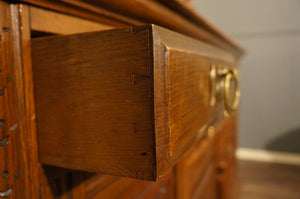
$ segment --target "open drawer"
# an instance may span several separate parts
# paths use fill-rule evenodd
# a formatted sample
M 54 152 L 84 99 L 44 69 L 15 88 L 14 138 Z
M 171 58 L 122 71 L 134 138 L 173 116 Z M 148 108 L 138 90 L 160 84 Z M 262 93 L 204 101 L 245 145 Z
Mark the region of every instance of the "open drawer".
M 230 72 L 234 70 L 235 64 L 235 58 L 230 54 L 199 41 L 187 37 L 154 25 L 120 29 L 63 36 L 54 36 L 32 39 L 32 54 L 37 124 L 39 158 L 41 163 L 61 167 L 92 172 L 99 172 L 148 180 L 155 180 L 164 174 L 180 158 L 203 128 L 213 120 L 217 110 L 223 110 L 211 106 L 212 95 L 216 90 L 215 77 L 212 78 L 211 67 L 213 65 Z M 221 102 L 220 98 L 216 98 L 217 102 Z M 231 83 L 233 78 L 228 78 Z

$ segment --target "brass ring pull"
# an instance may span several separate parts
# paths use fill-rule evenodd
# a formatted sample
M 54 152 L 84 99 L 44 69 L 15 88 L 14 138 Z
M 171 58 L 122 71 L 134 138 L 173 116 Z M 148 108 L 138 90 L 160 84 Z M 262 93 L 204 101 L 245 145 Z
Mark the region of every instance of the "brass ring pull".
M 239 81 L 237 71 L 228 71 L 225 76 L 224 81 L 224 104 L 226 112 L 230 115 L 232 115 L 238 108 L 240 98 Z M 230 101 L 230 87 L 232 79 L 234 81 L 235 81 L 236 86 L 235 84 L 234 98 L 232 104 Z

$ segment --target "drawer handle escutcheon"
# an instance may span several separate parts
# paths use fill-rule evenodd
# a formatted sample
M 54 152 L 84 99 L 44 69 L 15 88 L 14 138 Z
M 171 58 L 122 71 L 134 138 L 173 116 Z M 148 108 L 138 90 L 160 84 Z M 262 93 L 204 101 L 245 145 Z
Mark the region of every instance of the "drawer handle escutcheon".
M 236 70 L 231 70 L 227 72 L 224 79 L 224 104 L 226 112 L 230 115 L 231 115 L 237 110 L 239 105 L 240 97 L 239 83 L 238 74 Z M 231 80 L 235 81 L 236 86 L 235 84 L 234 98 L 232 103 L 230 103 L 230 90 Z

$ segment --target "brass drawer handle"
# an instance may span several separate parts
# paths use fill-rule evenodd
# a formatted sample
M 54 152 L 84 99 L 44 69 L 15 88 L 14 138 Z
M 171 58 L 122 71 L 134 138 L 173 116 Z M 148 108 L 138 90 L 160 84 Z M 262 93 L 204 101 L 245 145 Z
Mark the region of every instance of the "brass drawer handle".
M 224 102 L 225 114 L 230 115 L 232 115 L 238 108 L 240 98 L 239 81 L 238 74 L 237 70 L 227 69 L 221 69 L 217 70 L 216 66 L 212 64 L 210 72 L 210 89 L 211 95 L 210 102 L 210 106 L 213 107 L 220 101 L 223 100 Z M 235 83 L 235 87 L 233 99 L 233 102 L 230 101 L 231 97 L 231 82 L 234 81 Z
M 239 83 L 238 74 L 236 70 L 229 70 L 226 74 L 224 78 L 224 104 L 226 112 L 230 115 L 231 115 L 237 110 L 239 105 L 240 97 Z M 230 93 L 231 83 L 232 79 L 235 83 L 235 85 L 234 98 L 232 104 L 230 101 Z

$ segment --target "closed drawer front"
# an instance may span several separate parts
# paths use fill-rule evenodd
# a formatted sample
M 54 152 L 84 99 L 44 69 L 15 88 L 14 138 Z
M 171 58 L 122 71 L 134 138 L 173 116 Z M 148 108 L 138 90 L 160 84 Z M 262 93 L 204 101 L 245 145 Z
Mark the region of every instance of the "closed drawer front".
M 218 182 L 218 186 L 220 189 L 220 193 L 222 199 L 231 199 L 234 195 L 238 186 L 236 172 L 236 162 L 235 155 L 237 134 L 236 136 L 237 126 L 237 115 L 234 116 L 224 121 L 224 123 L 218 131 L 220 135 L 217 141 L 216 152 L 218 153 L 217 166 L 218 175 L 217 176 Z
M 219 65 L 230 68 L 234 67 L 235 61 L 234 57 L 220 50 L 201 42 L 153 25 L 64 36 L 55 36 L 32 39 L 32 53 L 39 153 L 41 163 L 72 169 L 111 174 L 149 180 L 155 180 L 165 173 L 184 153 L 204 126 L 214 119 L 217 109 L 211 107 L 211 65 Z
M 215 127 L 211 126 L 208 131 L 206 131 L 202 137 L 196 140 L 189 150 L 187 152 L 180 160 L 176 166 L 177 185 L 176 190 L 178 198 L 182 199 L 201 198 L 207 198 L 212 199 L 217 197 L 217 186 L 215 158 L 214 144 L 215 142 L 215 130 L 214 132 Z

